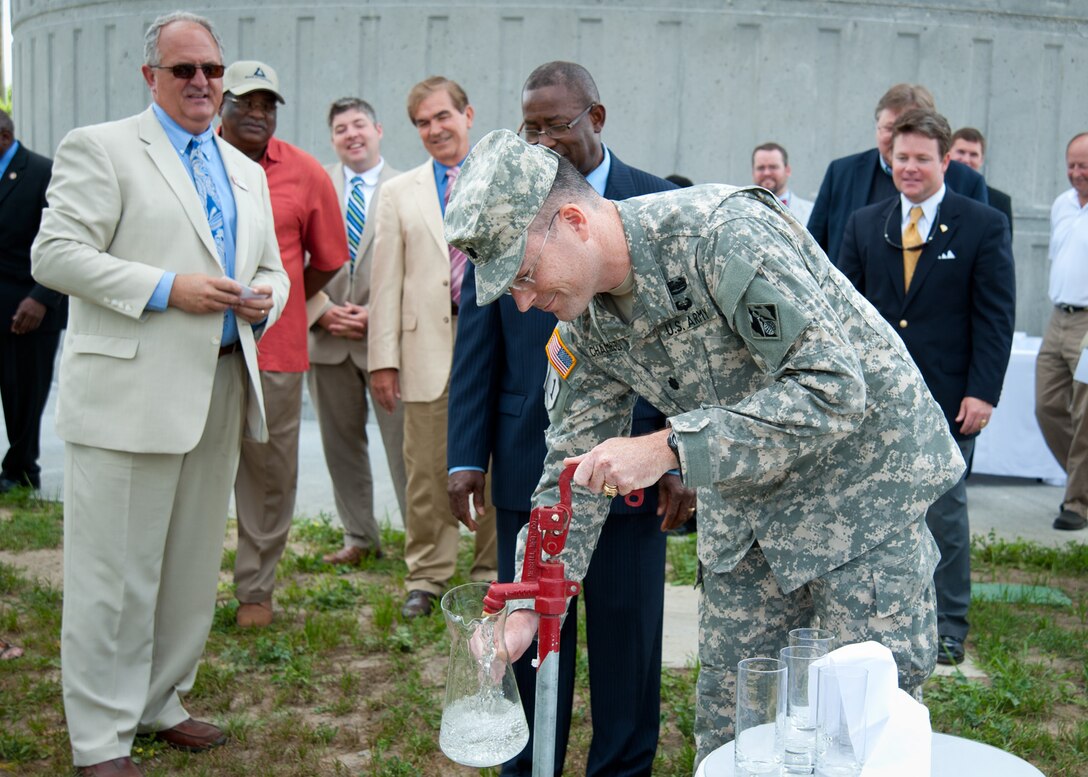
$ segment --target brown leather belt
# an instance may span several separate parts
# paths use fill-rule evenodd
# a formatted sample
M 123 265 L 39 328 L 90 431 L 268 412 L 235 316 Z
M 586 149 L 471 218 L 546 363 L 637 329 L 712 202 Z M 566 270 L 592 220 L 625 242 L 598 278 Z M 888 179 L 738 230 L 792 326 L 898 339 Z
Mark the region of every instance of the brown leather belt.
M 220 347 L 218 354 L 218 359 L 242 350 L 240 342 L 236 342 L 232 344 Z

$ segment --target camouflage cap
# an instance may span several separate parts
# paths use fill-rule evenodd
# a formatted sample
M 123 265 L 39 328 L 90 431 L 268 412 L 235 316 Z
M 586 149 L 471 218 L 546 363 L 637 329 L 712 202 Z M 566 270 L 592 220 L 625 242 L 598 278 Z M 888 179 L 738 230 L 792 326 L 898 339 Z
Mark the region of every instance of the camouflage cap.
M 510 130 L 497 130 L 489 133 L 477 143 L 467 158 L 457 179 L 445 213 L 445 237 L 448 243 L 462 250 L 476 266 L 477 305 L 489 304 L 506 292 L 514 280 L 523 260 L 528 229 L 550 192 L 558 167 L 558 155 L 543 146 L 528 144 Z

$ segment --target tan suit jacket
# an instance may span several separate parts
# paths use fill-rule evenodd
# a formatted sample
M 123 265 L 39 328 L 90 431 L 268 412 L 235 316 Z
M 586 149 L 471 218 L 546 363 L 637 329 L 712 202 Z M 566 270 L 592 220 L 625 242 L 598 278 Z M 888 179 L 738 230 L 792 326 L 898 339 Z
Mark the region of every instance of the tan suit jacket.
M 345 263 L 322 289 L 327 301 L 317 314 L 317 318 L 334 305 L 339 305 L 348 302 L 365 307 L 369 305 L 371 286 L 370 278 L 372 269 L 378 205 L 384 183 L 401 173 L 384 163 L 380 174 L 378 183 L 368 208 L 367 219 L 360 242 L 355 272 L 351 272 L 349 263 Z M 367 339 L 356 340 L 334 336 L 319 326 L 315 325 L 310 328 L 309 349 L 310 363 L 338 365 L 349 357 L 360 370 L 367 370 Z M 324 166 L 339 196 L 342 215 L 346 219 L 347 200 L 344 196 L 345 181 L 343 164 L 339 162 Z
M 150 108 L 137 116 L 71 131 L 58 147 L 47 209 L 32 253 L 34 277 L 42 284 L 71 296 L 70 317 L 61 364 L 56 431 L 68 443 L 139 453 L 184 453 L 196 447 L 205 426 L 220 347 L 222 315 L 194 315 L 172 307 L 160 313 L 144 310 L 164 271 L 223 275 L 204 209 L 183 163 Z M 245 285 L 269 284 L 274 291 L 268 326 L 272 326 L 287 300 L 289 282 L 280 262 L 266 177 L 260 167 L 218 137 L 216 141 L 232 186 L 237 212 L 235 279 Z M 266 439 L 255 339 L 251 326 L 238 318 L 238 328 L 250 380 L 245 435 Z
M 453 336 L 450 288 L 450 261 L 434 177 L 432 160 L 385 183 L 378 209 L 371 283 L 368 368 L 370 372 L 386 368 L 398 369 L 402 400 L 406 402 L 430 402 L 439 398 L 447 385 L 452 361 Z

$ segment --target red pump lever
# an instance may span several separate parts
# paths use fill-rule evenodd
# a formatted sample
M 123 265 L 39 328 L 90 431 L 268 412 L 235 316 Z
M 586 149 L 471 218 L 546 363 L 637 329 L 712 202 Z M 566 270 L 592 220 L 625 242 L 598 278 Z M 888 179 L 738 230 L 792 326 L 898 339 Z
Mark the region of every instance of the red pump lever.
M 538 661 L 542 662 L 545 656 L 559 649 L 560 620 L 567 607 L 567 600 L 581 592 L 580 583 L 565 578 L 565 564 L 555 557 L 564 549 L 573 513 L 571 501 L 572 492 L 571 483 L 576 465 L 570 465 L 564 469 L 559 478 L 560 502 L 554 506 L 533 508 L 530 518 L 527 541 L 520 583 L 492 583 L 484 600 L 484 611 L 489 614 L 499 612 L 509 599 L 534 598 L 534 609 L 541 617 L 538 632 Z M 542 551 L 553 558 L 541 560 Z

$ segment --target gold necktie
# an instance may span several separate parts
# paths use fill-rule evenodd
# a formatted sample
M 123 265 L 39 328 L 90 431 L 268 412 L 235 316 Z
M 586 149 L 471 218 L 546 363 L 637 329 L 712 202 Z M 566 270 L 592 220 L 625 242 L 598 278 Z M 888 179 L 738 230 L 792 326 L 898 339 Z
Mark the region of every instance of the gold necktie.
M 908 290 L 920 256 L 922 251 L 922 244 L 923 240 L 918 231 L 918 223 L 923 213 L 921 206 L 912 206 L 909 223 L 902 233 L 904 276 L 904 291 Z M 907 249 L 908 246 L 917 248 L 913 250 Z

